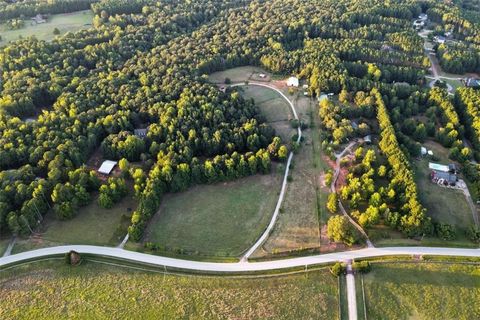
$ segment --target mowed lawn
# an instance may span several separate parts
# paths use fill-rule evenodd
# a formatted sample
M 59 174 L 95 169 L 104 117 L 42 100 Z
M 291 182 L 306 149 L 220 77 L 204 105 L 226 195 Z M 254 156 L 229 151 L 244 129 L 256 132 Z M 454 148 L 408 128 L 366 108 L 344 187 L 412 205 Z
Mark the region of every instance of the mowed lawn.
M 197 186 L 179 194 L 170 194 L 164 197 L 159 210 L 150 223 L 146 234 L 145 241 L 152 242 L 172 250 L 181 249 L 189 253 L 207 256 L 236 257 L 240 255 L 253 244 L 267 226 L 273 213 L 278 195 L 280 190 L 281 176 L 274 171 L 268 175 L 257 175 L 230 182 L 208 185 Z
M 40 262 L 0 272 L 0 319 L 7 319 L 327 319 L 338 319 L 337 280 L 328 271 L 322 270 L 303 274 L 262 278 L 243 278 L 167 275 L 118 267 L 85 261 L 79 267 L 69 267 L 62 260 L 53 262 Z
M 53 30 L 57 27 L 62 35 L 68 32 L 74 32 L 81 29 L 91 28 L 93 16 L 93 11 L 88 10 L 71 13 L 51 15 L 46 23 L 40 24 L 35 23 L 29 19 L 25 20 L 25 25 L 23 28 L 16 30 L 8 30 L 4 24 L 0 26 L 0 34 L 1 38 L 0 45 L 4 45 L 10 41 L 17 40 L 21 37 L 26 38 L 30 36 L 34 36 L 38 39 L 48 41 L 54 39 L 56 35 L 53 34 Z
M 105 209 L 98 206 L 96 197 L 88 206 L 81 208 L 74 218 L 70 220 L 59 220 L 55 217 L 53 212 L 48 212 L 40 228 L 40 236 L 27 239 L 19 239 L 16 244 L 13 250 L 15 252 L 30 250 L 35 248 L 49 246 L 65 244 L 80 244 L 103 245 L 115 246 L 119 244 L 127 233 L 128 226 L 130 222 L 131 211 L 136 209 L 138 203 L 131 195 L 127 195 L 123 200 L 110 209 Z
M 364 276 L 364 282 L 368 319 L 440 319 L 444 320 L 465 319 L 480 319 L 480 277 L 480 270 L 477 266 L 453 264 L 404 264 L 398 263 L 396 264 L 375 264 L 371 272 Z

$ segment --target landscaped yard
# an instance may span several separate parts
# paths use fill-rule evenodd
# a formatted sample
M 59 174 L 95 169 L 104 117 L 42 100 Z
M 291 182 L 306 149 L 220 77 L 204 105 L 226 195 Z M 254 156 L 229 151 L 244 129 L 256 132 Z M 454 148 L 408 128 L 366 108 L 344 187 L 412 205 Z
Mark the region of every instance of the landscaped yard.
M 119 244 L 127 233 L 127 229 L 130 222 L 131 211 L 136 209 L 137 201 L 129 195 L 111 209 L 105 209 L 98 206 L 96 198 L 88 206 L 81 208 L 77 214 L 73 219 L 64 221 L 56 219 L 53 212 L 49 212 L 42 223 L 39 236 L 24 240 L 18 240 L 13 250 L 15 252 L 29 250 L 40 247 L 65 244 L 81 244 L 104 245 L 115 246 Z
M 5 25 L 0 25 L 0 34 L 1 38 L 0 45 L 5 45 L 8 41 L 17 40 L 21 37 L 25 38 L 30 36 L 34 36 L 38 39 L 48 41 L 54 39 L 55 36 L 52 31 L 57 27 L 62 35 L 68 32 L 73 32 L 82 29 L 90 28 L 94 14 L 89 10 L 84 11 L 74 12 L 75 13 L 58 14 L 50 16 L 47 22 L 42 24 L 37 24 L 29 19 L 25 20 L 25 25 L 23 28 L 16 30 L 8 30 Z
M 240 278 L 167 275 L 118 267 L 85 261 L 79 267 L 69 267 L 60 260 L 51 262 L 40 262 L 0 272 L 0 319 L 7 319 L 156 319 L 334 319 L 338 319 L 337 279 L 326 270 L 316 271 L 305 274 L 259 278 Z
M 368 319 L 480 319 L 480 306 L 477 302 L 480 298 L 480 274 L 478 266 L 447 264 L 403 264 L 397 263 L 395 264 L 375 264 L 372 271 L 364 276 L 364 280 Z
M 258 175 L 241 179 L 236 181 L 209 185 L 196 186 L 184 192 L 176 194 L 170 194 L 165 197 L 158 212 L 150 223 L 145 241 L 152 242 L 176 251 L 180 250 L 200 255 L 211 256 L 235 257 L 240 255 L 253 244 L 267 226 L 275 207 L 281 185 L 282 174 L 274 171 L 268 175 Z

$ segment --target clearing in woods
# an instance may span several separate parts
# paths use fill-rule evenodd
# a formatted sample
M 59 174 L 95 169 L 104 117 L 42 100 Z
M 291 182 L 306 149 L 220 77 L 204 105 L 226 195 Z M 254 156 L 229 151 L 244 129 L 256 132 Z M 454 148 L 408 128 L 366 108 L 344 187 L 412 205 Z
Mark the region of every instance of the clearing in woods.
M 90 10 L 81 11 L 70 13 L 50 15 L 46 23 L 38 24 L 29 19 L 25 20 L 25 25 L 23 28 L 16 30 L 9 30 L 5 24 L 0 25 L 0 36 L 1 34 L 0 46 L 6 44 L 10 41 L 18 40 L 21 38 L 26 38 L 34 35 L 39 40 L 44 40 L 48 41 L 52 40 L 57 36 L 53 34 L 54 29 L 58 28 L 60 32 L 60 36 L 68 32 L 74 32 L 82 29 L 86 29 L 91 27 L 93 16 L 93 12 Z

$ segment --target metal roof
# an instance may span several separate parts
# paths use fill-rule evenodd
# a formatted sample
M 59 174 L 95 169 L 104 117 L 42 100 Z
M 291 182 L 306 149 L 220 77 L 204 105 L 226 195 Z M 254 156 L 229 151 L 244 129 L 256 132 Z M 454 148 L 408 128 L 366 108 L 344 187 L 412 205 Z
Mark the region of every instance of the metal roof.
M 117 163 L 116 161 L 115 161 L 108 160 L 104 161 L 98 170 L 99 173 L 106 174 L 106 175 L 110 174 L 113 169 Z

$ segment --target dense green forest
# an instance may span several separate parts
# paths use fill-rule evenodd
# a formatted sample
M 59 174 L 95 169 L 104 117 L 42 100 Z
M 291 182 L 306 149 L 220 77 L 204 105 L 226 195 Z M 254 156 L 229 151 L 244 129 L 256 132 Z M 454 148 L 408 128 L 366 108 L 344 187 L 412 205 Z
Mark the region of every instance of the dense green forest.
M 395 209 L 391 223 L 410 236 L 424 234 L 431 227 L 418 198 L 408 161 L 419 152 L 419 140 L 435 129 L 406 123 L 409 117 L 433 107 L 435 116 L 440 115 L 444 136 L 451 137 L 453 131 L 464 134 L 454 107 L 467 102 L 460 95 L 455 106 L 441 93 L 426 93 L 424 76 L 430 64 L 423 51 L 423 42 L 412 27 L 412 20 L 423 12 L 428 12 L 436 22 L 455 28 L 456 35 L 467 41 L 473 51 L 480 45 L 478 24 L 474 23 L 476 1 L 457 3 L 469 8 L 458 12 L 437 1 L 399 1 L 359 0 L 320 1 L 204 0 L 195 1 L 111 0 L 77 0 L 61 1 L 25 0 L 14 3 L 0 2 L 0 20 L 31 16 L 37 13 L 60 13 L 91 8 L 96 15 L 91 28 L 67 34 L 50 42 L 29 38 L 12 42 L 0 49 L 0 229 L 4 232 L 28 234 L 51 206 L 59 218 L 71 218 L 78 208 L 91 202 L 91 193 L 100 190 L 101 205 L 108 207 L 123 194 L 123 181 L 109 181 L 101 187 L 93 171 L 83 167 L 98 148 L 107 159 L 121 160 L 128 179 L 132 180 L 140 205 L 134 212 L 129 232 L 134 240 L 141 240 L 146 224 L 158 208 L 164 193 L 184 190 L 195 184 L 212 183 L 270 171 L 271 161 L 283 161 L 286 156 L 283 145 L 252 101 L 245 100 L 234 89 L 223 92 L 207 81 L 206 74 L 236 66 L 257 65 L 279 75 L 296 75 L 309 83 L 310 94 L 317 97 L 322 92 L 333 92 L 354 106 L 332 107 L 321 114 L 325 128 L 338 143 L 359 133 L 381 133 L 380 151 L 386 158 L 392 189 L 399 193 L 390 200 Z M 460 115 L 466 122 L 466 130 L 478 152 L 477 113 L 469 111 Z M 374 122 L 355 130 L 348 119 L 356 115 Z M 133 134 L 134 129 L 148 127 L 146 139 L 139 139 Z M 141 163 L 141 169 L 128 171 L 128 161 Z M 444 145 L 456 147 L 457 135 Z

